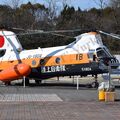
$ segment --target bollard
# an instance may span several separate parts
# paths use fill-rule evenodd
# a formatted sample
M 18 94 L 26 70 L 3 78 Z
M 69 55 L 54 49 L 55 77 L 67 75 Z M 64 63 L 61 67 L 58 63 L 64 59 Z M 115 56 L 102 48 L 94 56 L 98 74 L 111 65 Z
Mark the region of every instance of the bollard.
M 104 89 L 100 90 L 99 91 L 99 96 L 98 94 L 99 100 L 100 101 L 105 101 L 105 93 Z
M 116 95 L 115 91 L 113 92 L 105 92 L 105 102 L 114 102 L 116 97 Z

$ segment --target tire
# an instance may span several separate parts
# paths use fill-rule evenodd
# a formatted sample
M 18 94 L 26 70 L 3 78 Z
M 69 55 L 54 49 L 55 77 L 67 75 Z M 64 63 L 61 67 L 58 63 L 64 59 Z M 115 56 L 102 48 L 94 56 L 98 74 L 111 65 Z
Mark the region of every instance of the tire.
M 7 86 L 11 85 L 11 84 L 10 80 L 9 82 L 5 82 L 6 87 Z
M 94 82 L 91 84 L 92 88 L 98 88 L 99 87 L 99 83 L 98 82 Z
M 38 85 L 40 85 L 42 80 L 35 80 L 35 83 Z

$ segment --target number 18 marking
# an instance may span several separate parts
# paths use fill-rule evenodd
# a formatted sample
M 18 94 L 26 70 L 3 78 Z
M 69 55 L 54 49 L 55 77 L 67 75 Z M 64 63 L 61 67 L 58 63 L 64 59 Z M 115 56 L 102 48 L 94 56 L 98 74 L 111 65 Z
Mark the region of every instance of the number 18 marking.
M 76 60 L 82 60 L 83 58 L 83 54 L 77 54 L 76 56 Z

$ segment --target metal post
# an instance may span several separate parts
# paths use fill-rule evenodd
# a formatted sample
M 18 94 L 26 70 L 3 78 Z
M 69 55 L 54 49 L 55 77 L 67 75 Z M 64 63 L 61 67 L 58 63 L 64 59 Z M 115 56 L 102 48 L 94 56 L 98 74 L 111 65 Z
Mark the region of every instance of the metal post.
M 25 89 L 25 75 L 23 78 L 23 86 Z
M 73 78 L 73 82 L 72 82 L 74 85 L 74 75 Z
M 59 76 L 57 76 L 57 81 L 59 81 Z
M 79 90 L 79 76 L 77 76 L 77 90 Z
M 109 70 L 109 88 L 110 90 L 111 80 L 111 64 L 109 60 L 109 65 L 108 70 L 109 68 L 108 72 Z

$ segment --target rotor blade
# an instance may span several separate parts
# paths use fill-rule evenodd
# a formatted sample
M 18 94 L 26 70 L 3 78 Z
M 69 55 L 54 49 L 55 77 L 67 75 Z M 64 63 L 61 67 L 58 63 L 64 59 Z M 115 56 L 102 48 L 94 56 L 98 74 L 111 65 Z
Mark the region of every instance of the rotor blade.
M 73 37 L 65 35 L 54 33 L 50 33 L 53 35 L 63 37 L 72 38 L 76 38 L 74 37 Z
M 58 30 L 52 31 L 50 32 L 58 33 L 62 33 L 73 32 L 77 32 L 82 30 L 80 29 L 76 29 L 72 30 Z
M 21 36 L 28 35 L 41 34 L 45 34 L 58 33 L 64 33 L 75 32 L 82 31 L 80 29 L 76 29 L 74 30 L 60 30 L 50 31 L 36 30 L 27 30 L 27 32 L 25 33 L 19 33 L 15 35 L 17 35 Z M 13 34 L 9 35 L 6 36 L 12 36 Z M 21 30 L 22 30 L 22 29 L 21 28 Z
M 19 28 L 17 28 L 13 27 L 12 29 L 14 30 L 25 31 L 25 29 Z
M 16 35 L 21 36 L 28 35 L 41 34 L 48 34 L 44 32 L 33 32 L 29 33 L 31 32 L 27 32 L 25 33 L 20 33 L 7 35 L 5 36 L 11 36 Z
M 120 37 L 120 35 L 112 33 L 110 34 Z
M 118 39 L 120 39 L 119 35 L 114 34 L 101 31 L 98 31 L 101 33 L 112 37 Z
M 37 32 L 40 33 L 38 32 L 42 33 L 44 32 L 45 33 L 59 33 L 72 32 L 77 32 L 82 30 L 80 29 L 75 29 L 73 30 L 59 30 L 49 31 L 37 30 L 28 30 L 29 33 L 29 31 L 32 32 Z

